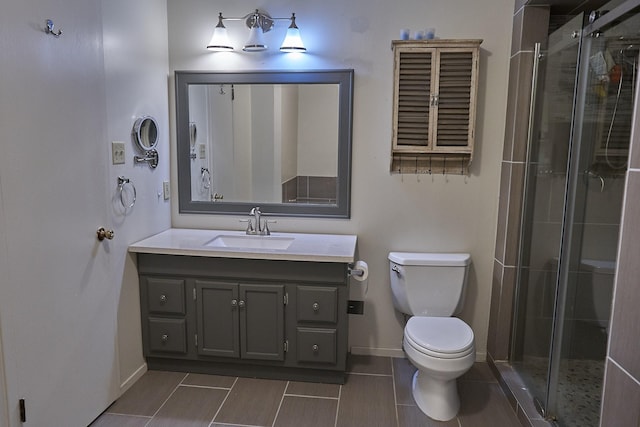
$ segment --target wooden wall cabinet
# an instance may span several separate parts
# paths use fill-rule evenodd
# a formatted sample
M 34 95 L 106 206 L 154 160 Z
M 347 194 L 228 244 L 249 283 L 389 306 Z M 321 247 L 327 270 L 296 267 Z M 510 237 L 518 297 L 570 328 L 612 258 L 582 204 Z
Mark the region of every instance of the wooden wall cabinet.
M 391 173 L 450 173 L 467 174 L 473 156 L 480 45 L 483 40 L 439 40 L 393 41 L 394 65 L 393 128 Z

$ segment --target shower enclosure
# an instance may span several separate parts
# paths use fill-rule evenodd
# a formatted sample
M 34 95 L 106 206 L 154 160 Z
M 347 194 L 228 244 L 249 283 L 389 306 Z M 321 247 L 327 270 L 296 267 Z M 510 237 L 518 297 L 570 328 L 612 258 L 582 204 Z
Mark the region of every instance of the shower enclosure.
M 640 44 L 640 0 L 613 1 L 588 16 L 578 15 L 551 34 L 546 48 L 537 55 L 538 62 L 534 72 L 532 111 L 530 125 L 516 297 L 516 305 L 510 361 L 527 386 L 539 411 L 562 426 L 598 427 L 618 239 L 637 75 Z

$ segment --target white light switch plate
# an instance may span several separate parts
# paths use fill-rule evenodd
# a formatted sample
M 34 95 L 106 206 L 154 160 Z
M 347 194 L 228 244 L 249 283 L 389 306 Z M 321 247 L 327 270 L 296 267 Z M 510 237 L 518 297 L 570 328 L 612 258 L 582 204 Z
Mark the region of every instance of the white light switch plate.
M 125 143 L 120 141 L 112 141 L 112 165 L 122 164 L 126 163 L 125 162 Z

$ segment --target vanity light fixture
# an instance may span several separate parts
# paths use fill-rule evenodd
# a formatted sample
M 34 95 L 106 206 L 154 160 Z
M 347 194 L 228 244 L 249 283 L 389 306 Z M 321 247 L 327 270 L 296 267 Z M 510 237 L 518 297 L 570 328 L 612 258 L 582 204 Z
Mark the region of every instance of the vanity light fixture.
M 300 36 L 300 32 L 295 21 L 295 13 L 289 18 L 273 18 L 267 14 L 256 9 L 255 11 L 242 17 L 223 17 L 222 13 L 219 13 L 218 22 L 214 30 L 214 34 L 206 48 L 213 51 L 230 51 L 234 49 L 228 36 L 226 27 L 224 25 L 223 21 L 244 21 L 249 29 L 249 37 L 242 49 L 247 52 L 257 52 L 267 50 L 267 45 L 263 34 L 273 29 L 276 20 L 290 20 L 290 25 L 287 30 L 285 38 L 280 48 L 282 52 L 302 52 L 307 51 Z

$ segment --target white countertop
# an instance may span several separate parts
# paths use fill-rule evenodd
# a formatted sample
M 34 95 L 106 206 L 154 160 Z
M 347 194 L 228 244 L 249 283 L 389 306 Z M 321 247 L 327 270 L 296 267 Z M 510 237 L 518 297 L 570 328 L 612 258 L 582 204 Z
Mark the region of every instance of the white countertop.
M 140 253 L 213 257 L 255 259 L 301 261 L 354 263 L 357 236 L 351 235 L 288 233 L 272 232 L 270 236 L 264 236 L 264 238 L 275 237 L 293 238 L 291 245 L 286 249 L 268 249 L 221 247 L 212 247 L 206 245 L 220 235 L 229 236 L 246 236 L 245 231 L 190 229 L 170 229 L 129 245 L 129 252 Z

